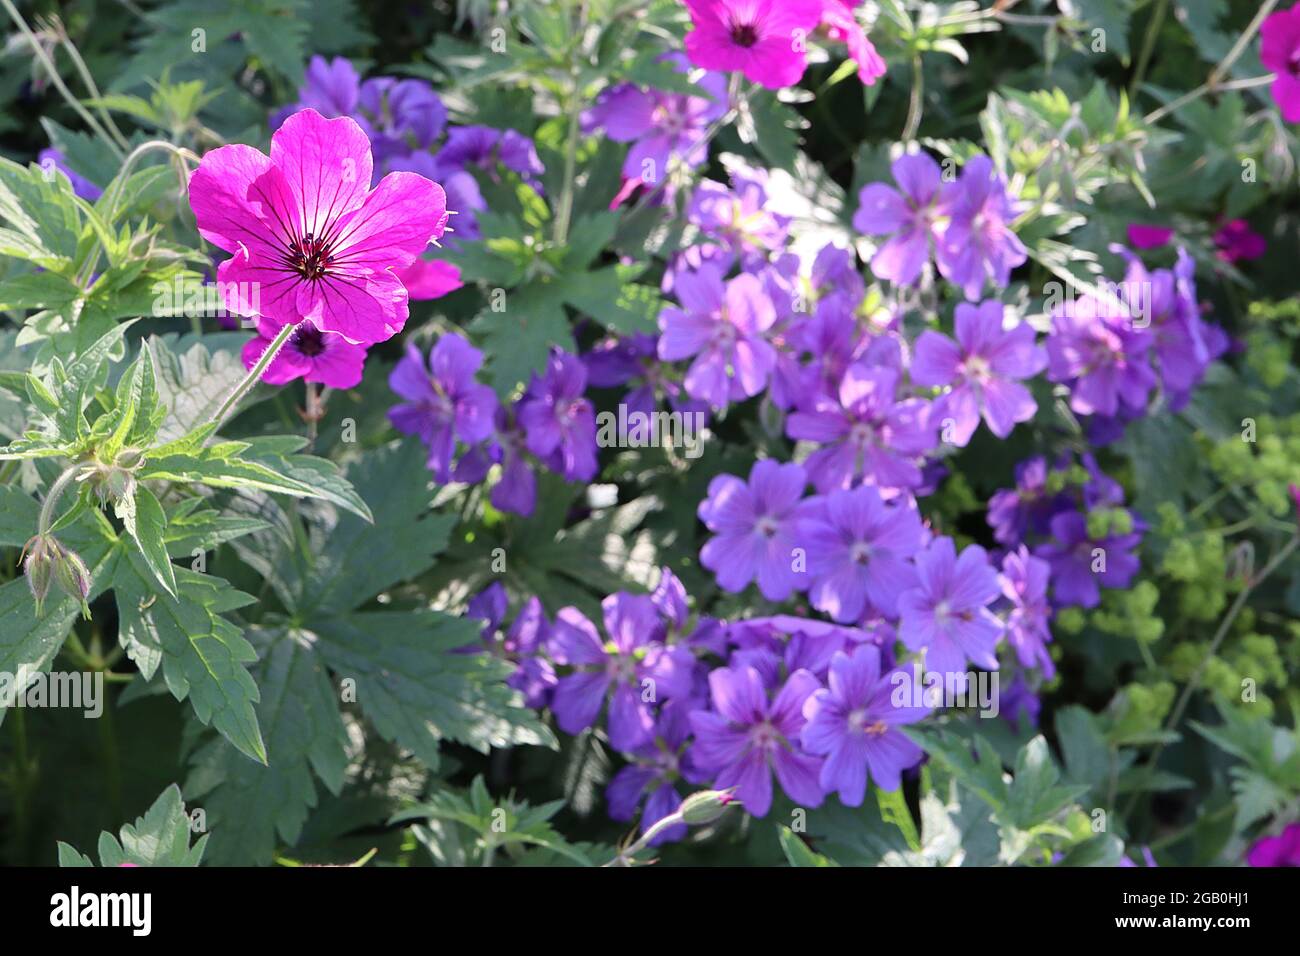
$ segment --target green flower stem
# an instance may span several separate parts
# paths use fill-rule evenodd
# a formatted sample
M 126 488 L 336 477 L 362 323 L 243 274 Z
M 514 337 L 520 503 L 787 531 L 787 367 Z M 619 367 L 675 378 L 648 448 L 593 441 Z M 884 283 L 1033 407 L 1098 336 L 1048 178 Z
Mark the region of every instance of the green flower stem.
M 287 342 L 289 338 L 296 329 L 295 325 L 286 325 L 279 333 L 255 365 L 231 393 L 209 422 L 219 428 L 240 401 L 260 379 L 262 375 Z
M 922 58 L 919 51 L 914 51 L 912 57 L 912 63 L 913 83 L 910 97 L 907 117 L 901 139 L 904 143 L 914 139 L 922 118 L 922 108 L 924 91 Z
M 1277 4 L 1278 0 L 1265 0 L 1260 9 L 1228 53 L 1212 71 L 1205 83 L 1144 117 L 1144 124 L 1151 125 L 1185 105 L 1213 91 L 1232 89 L 1245 89 L 1272 81 L 1272 76 L 1262 77 L 1230 83 L 1221 82 L 1254 37 L 1264 20 Z
M 122 149 L 107 131 L 71 92 L 63 81 L 54 63 L 11 0 L 0 0 L 0 4 L 4 7 L 10 18 L 28 41 L 37 60 L 41 63 L 55 87 L 86 125 L 105 141 L 112 153 L 120 160 L 123 155 Z
M 1129 97 L 1130 101 L 1134 98 L 1145 77 L 1157 38 L 1166 16 L 1169 0 L 1158 0 L 1157 6 L 1151 17 L 1133 77 L 1129 86 Z
M 63 47 L 71 60 L 78 74 L 91 97 L 97 101 L 101 99 L 102 94 L 79 51 L 64 28 L 62 21 L 54 16 L 53 27 Z M 106 128 L 112 135 L 121 148 L 129 149 L 129 142 L 115 122 L 110 112 L 101 105 L 96 108 Z
M 81 464 L 71 466 L 61 473 L 49 490 L 46 495 L 39 515 L 37 533 L 42 536 L 47 534 L 53 523 L 55 509 L 64 492 L 82 469 Z

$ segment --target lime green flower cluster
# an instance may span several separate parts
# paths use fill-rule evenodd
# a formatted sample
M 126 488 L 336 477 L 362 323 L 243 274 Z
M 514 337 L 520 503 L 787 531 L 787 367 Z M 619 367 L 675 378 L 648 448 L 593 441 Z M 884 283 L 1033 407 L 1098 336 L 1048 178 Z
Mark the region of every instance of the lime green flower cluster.
M 1158 570 L 1180 584 L 1178 596 L 1178 610 L 1182 615 L 1195 621 L 1207 621 L 1217 619 L 1228 604 L 1228 587 L 1226 543 L 1223 535 L 1210 530 L 1172 538 Z
M 1246 335 L 1246 360 L 1251 369 L 1257 374 L 1262 384 L 1271 389 L 1279 388 L 1285 381 L 1291 368 L 1291 345 L 1265 330 L 1256 330 Z
M 1269 687 L 1285 690 L 1289 681 L 1287 669 L 1277 640 L 1270 636 L 1250 631 L 1234 641 L 1230 648 L 1209 659 L 1202 680 L 1203 686 L 1230 701 L 1237 700 L 1248 701 L 1258 706 L 1260 717 L 1272 717 L 1274 710 L 1273 702 L 1263 689 Z M 1181 643 L 1171 651 L 1168 662 L 1172 675 L 1179 681 L 1190 680 L 1208 651 L 1208 641 Z
M 1203 438 L 1203 449 L 1213 470 L 1223 483 L 1250 488 L 1270 514 L 1283 518 L 1293 511 L 1287 485 L 1300 477 L 1300 413 L 1283 417 L 1260 415 L 1254 422 L 1254 442 L 1235 437 L 1215 444 Z
M 1174 684 L 1166 680 L 1149 684 L 1133 683 L 1121 688 L 1112 705 L 1113 723 L 1111 733 L 1112 738 L 1118 740 L 1131 740 L 1145 738 L 1159 731 L 1173 703 L 1176 691 Z
M 1165 633 L 1165 622 L 1155 613 L 1161 592 L 1151 580 L 1141 580 L 1129 589 L 1103 591 L 1102 605 L 1091 613 L 1090 622 L 1097 629 L 1114 635 L 1129 636 L 1145 644 L 1152 644 Z
M 1133 531 L 1133 520 L 1131 512 L 1127 509 L 1122 507 L 1099 507 L 1087 513 L 1087 528 L 1090 539 L 1098 540 L 1113 536 L 1127 535 Z

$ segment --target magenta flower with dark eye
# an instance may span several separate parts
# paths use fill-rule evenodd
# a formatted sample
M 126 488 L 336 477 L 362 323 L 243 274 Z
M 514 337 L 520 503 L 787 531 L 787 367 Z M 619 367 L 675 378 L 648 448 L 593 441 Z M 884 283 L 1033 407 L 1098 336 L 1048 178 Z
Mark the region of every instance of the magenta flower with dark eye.
M 711 70 L 742 73 L 750 80 L 772 90 L 796 84 L 804 73 L 807 57 L 803 41 L 816 28 L 822 16 L 823 0 L 685 0 L 694 27 L 685 40 L 686 51 L 695 65 Z
M 273 136 L 270 157 L 246 145 L 225 146 L 206 153 L 190 180 L 190 200 L 201 236 L 232 255 L 218 267 L 218 281 L 227 308 L 239 315 L 256 315 L 282 325 L 306 320 L 323 332 L 335 333 L 358 345 L 387 340 L 403 328 L 408 316 L 408 292 L 396 275 L 443 234 L 448 218 L 443 187 L 415 173 L 392 172 L 370 190 L 373 161 L 367 133 L 349 117 L 328 120 L 310 108 L 290 116 Z
M 1275 12 L 1266 18 L 1260 28 L 1261 39 L 1260 58 L 1264 66 L 1276 74 L 1271 91 L 1284 119 L 1291 123 L 1300 123 L 1300 3 L 1288 9 Z
M 352 343 L 339 334 L 324 332 L 309 322 L 301 322 L 263 372 L 261 380 L 267 384 L 280 385 L 299 379 L 338 389 L 354 388 L 361 382 L 367 348 Z M 268 319 L 261 319 L 258 324 L 258 335 L 246 343 L 242 351 L 242 360 L 246 368 L 252 370 L 283 327 Z

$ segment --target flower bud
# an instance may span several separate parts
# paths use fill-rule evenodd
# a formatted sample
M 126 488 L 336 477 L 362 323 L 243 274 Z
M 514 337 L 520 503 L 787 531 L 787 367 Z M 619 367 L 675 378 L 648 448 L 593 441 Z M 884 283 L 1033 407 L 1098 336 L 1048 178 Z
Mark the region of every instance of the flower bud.
M 44 602 L 54 580 L 54 550 L 52 537 L 38 535 L 30 539 L 24 547 L 22 560 L 24 573 L 35 601 L 37 618 L 42 615 Z
M 23 569 L 35 601 L 37 618 L 43 615 L 45 601 L 53 585 L 57 585 L 61 591 L 80 602 L 83 615 L 89 619 L 88 597 L 91 589 L 92 578 L 88 568 L 79 555 L 63 546 L 50 534 L 36 536 L 29 540 L 24 550 Z
M 682 821 L 689 825 L 704 825 L 714 822 L 722 816 L 728 805 L 735 802 L 734 790 L 726 790 L 700 791 L 690 795 L 682 803 L 679 810 Z
M 60 557 L 55 563 L 55 575 L 57 583 L 64 592 L 80 602 L 83 616 L 89 620 L 90 614 L 87 600 L 90 592 L 92 580 L 89 570 L 82 558 L 71 550 L 59 546 Z

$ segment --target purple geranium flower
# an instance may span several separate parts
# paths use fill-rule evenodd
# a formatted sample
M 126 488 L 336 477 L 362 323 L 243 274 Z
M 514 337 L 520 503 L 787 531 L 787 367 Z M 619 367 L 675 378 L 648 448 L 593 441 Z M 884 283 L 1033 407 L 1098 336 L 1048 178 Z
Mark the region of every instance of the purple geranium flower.
M 621 84 L 606 91 L 594 107 L 582 116 L 587 133 L 599 129 L 612 141 L 632 144 L 622 166 L 623 177 L 645 184 L 661 182 L 675 159 L 693 168 L 708 158 L 703 136 L 709 126 L 727 111 L 726 79 L 719 73 L 705 73 L 696 84 L 705 96 L 695 96 L 652 89 L 644 90 L 633 84 Z M 667 53 L 659 58 L 671 63 L 678 72 L 690 73 L 690 63 L 680 54 Z
M 1034 330 L 1023 321 L 1008 331 L 1003 328 L 1003 305 L 998 301 L 985 301 L 977 306 L 962 302 L 955 309 L 955 342 L 939 332 L 927 330 L 918 338 L 910 373 L 913 381 L 922 386 L 954 386 L 935 404 L 934 417 L 951 423 L 950 441 L 959 448 L 968 444 L 981 416 L 997 438 L 1006 438 L 1017 423 L 1031 419 L 1038 408 L 1029 390 L 1015 380 L 1033 377 L 1046 366 L 1046 354 L 1036 343 Z
M 569 480 L 591 481 L 597 471 L 597 447 L 594 409 L 591 402 L 584 397 L 587 379 L 586 366 L 575 356 L 557 349 L 553 351 L 543 377 L 534 376 L 519 406 L 518 419 L 526 434 L 526 448 L 545 462 L 547 467 Z
M 1018 549 L 1007 554 L 1003 561 L 1000 583 L 1003 596 L 1012 604 L 1006 623 L 1006 634 L 1009 644 L 1015 649 L 1021 665 L 1026 668 L 1040 667 L 1046 678 L 1051 679 L 1055 674 L 1055 668 L 1046 646 L 1052 640 L 1048 624 L 1052 613 L 1047 597 L 1050 569 L 1048 563 L 1032 556 L 1022 544 Z
M 573 735 L 593 725 L 608 697 L 609 703 L 608 729 L 610 744 L 618 750 L 633 751 L 653 740 L 655 703 L 690 692 L 694 656 L 683 648 L 668 648 L 661 643 L 664 628 L 651 598 L 619 592 L 602 601 L 605 629 L 611 640 L 607 644 L 589 619 L 574 607 L 566 607 L 558 613 L 548 643 L 554 662 L 574 668 L 571 673 L 559 678 L 554 689 L 552 708 L 561 729 Z
M 720 242 L 747 265 L 756 266 L 765 262 L 767 252 L 783 248 L 788 236 L 790 218 L 767 209 L 766 173 L 737 165 L 731 172 L 734 189 L 712 180 L 704 180 L 694 190 L 687 212 L 688 221 L 699 227 L 702 232 Z
M 1049 471 L 1045 458 L 1039 456 L 1019 463 L 1015 468 L 1016 488 L 996 491 L 989 501 L 987 519 L 996 541 L 1007 547 L 1012 547 L 1023 541 L 1028 533 L 1040 535 L 1048 533 L 1050 522 L 1057 512 L 1072 506 L 1070 496 L 1063 493 L 1049 494 L 1047 487 Z
M 415 79 L 398 80 L 387 76 L 366 80 L 360 87 L 359 104 L 369 121 L 372 141 L 377 159 L 427 149 L 446 127 L 447 112 L 439 97 L 426 81 Z
M 987 156 L 977 155 L 966 163 L 959 178 L 945 189 L 943 203 L 951 218 L 939 245 L 937 261 L 941 274 L 949 281 L 962 288 L 968 301 L 978 300 L 986 282 L 991 279 L 996 287 L 1005 288 L 1009 282 L 1011 270 L 1027 261 L 1027 250 L 1009 226 L 1018 213 L 1016 204 L 1008 193 L 1006 185 Z
M 940 168 L 927 153 L 905 154 L 893 162 L 891 169 L 899 190 L 879 181 L 862 187 L 859 197 L 859 208 L 853 219 L 853 227 L 863 234 L 890 237 L 876 252 L 871 261 L 872 272 L 879 278 L 903 285 L 911 285 L 918 279 L 939 236 L 937 222 L 945 213 L 941 200 L 943 194 Z
M 72 170 L 61 151 L 53 147 L 47 147 L 38 153 L 38 163 L 47 174 L 51 170 L 56 170 L 64 174 L 69 180 L 75 195 L 89 202 L 95 202 L 102 196 L 103 191 L 99 186 Z
M 824 445 L 807 460 L 808 471 L 819 492 L 851 487 L 861 479 L 882 488 L 914 488 L 922 482 L 921 471 L 914 459 L 935 447 L 934 432 L 928 421 L 928 404 L 919 399 L 896 400 L 900 372 L 893 368 L 854 363 L 846 372 L 835 397 L 819 396 L 808 410 L 792 413 L 785 424 L 788 436 Z
M 915 506 L 908 502 L 885 503 L 876 488 L 864 485 L 852 490 L 836 490 L 823 499 L 811 499 L 817 508 L 801 526 L 800 539 L 808 551 L 809 595 L 812 605 L 843 624 L 861 619 L 868 602 L 888 617 L 897 617 L 897 595 L 918 583 L 909 559 L 924 547 L 925 533 Z
M 492 174 L 498 163 L 506 169 L 517 173 L 527 182 L 536 186 L 537 179 L 545 170 L 531 139 L 512 129 L 499 130 L 484 126 L 471 125 L 456 127 L 449 130 L 445 144 L 435 157 L 439 165 L 445 168 L 479 167 Z
M 932 712 L 925 706 L 897 706 L 893 695 L 901 685 L 915 682 L 909 668 L 882 675 L 881 651 L 871 644 L 860 644 L 850 654 L 838 651 L 831 660 L 827 688 L 816 690 L 804 703 L 803 714 L 807 721 L 800 738 L 806 752 L 826 756 L 820 772 L 820 785 L 826 793 L 838 791 L 842 803 L 855 808 L 863 803 L 869 771 L 870 777 L 883 791 L 898 790 L 902 771 L 918 764 L 925 753 L 896 727 L 917 722 Z
M 389 411 L 389 419 L 398 431 L 419 436 L 429 448 L 429 466 L 440 483 L 451 481 L 451 464 L 457 437 L 471 445 L 492 435 L 494 415 L 498 407 L 496 396 L 490 388 L 477 382 L 474 377 L 482 362 L 482 354 L 457 333 L 447 333 L 431 350 L 428 369 L 419 350 L 408 344 L 406 354 L 389 376 L 390 388 L 406 400 Z
M 1130 552 L 1142 541 L 1140 531 L 1093 540 L 1089 535 L 1086 516 L 1079 512 L 1065 512 L 1057 515 L 1051 521 L 1051 532 L 1054 539 L 1036 550 L 1036 554 L 1047 561 L 1051 567 L 1054 603 L 1058 606 L 1076 605 L 1087 608 L 1095 607 L 1100 601 L 1099 587 L 1126 588 L 1140 567 L 1139 558 Z
M 631 762 L 615 774 L 606 790 L 610 818 L 620 821 L 632 820 L 639 802 L 645 798 L 639 829 L 642 834 L 664 817 L 676 811 L 683 798 L 676 785 L 680 779 L 693 784 L 703 784 L 708 779 L 693 766 L 692 755 L 687 743 L 690 733 L 689 713 L 699 705 L 686 699 L 667 701 L 661 710 L 653 741 L 630 755 Z M 683 839 L 688 827 L 681 825 L 668 828 L 649 842 L 654 846 Z
M 684 382 L 688 395 L 717 407 L 725 407 L 730 400 L 740 400 L 760 393 L 766 385 L 776 361 L 776 352 L 764 336 L 775 320 L 775 308 L 756 277 L 745 273 L 724 284 L 721 273 L 710 265 L 695 271 L 678 274 L 674 292 L 684 308 L 666 307 L 660 315 L 659 358 L 668 362 L 694 357 Z
M 548 706 L 551 692 L 558 682 L 552 663 L 540 654 L 549 638 L 552 626 L 539 599 L 533 595 L 526 602 L 503 639 L 502 650 L 506 659 L 516 662 L 517 668 L 506 681 L 507 685 L 522 692 L 526 706 L 534 708 Z
M 824 797 L 818 781 L 822 760 L 801 751 L 798 738 L 805 724 L 802 712 L 805 701 L 820 685 L 807 670 L 795 670 L 770 702 L 759 672 L 749 666 L 716 669 L 708 676 L 713 710 L 695 710 L 689 717 L 696 739 L 691 755 L 702 771 L 713 775 L 715 788 L 736 787 L 737 797 L 751 815 L 764 817 L 772 805 L 772 771 L 786 794 L 800 806 L 818 807 Z
M 805 575 L 795 570 L 796 550 L 800 545 L 799 523 L 803 510 L 800 503 L 807 481 L 804 469 L 796 463 L 781 464 L 765 458 L 754 465 L 747 483 L 730 474 L 717 475 L 710 483 L 708 497 L 698 507 L 699 517 L 714 535 L 701 549 L 700 562 L 716 574 L 719 586 L 728 591 L 740 592 L 755 578 L 764 597 L 774 601 L 783 600 L 802 585 Z
M 912 652 L 926 651 L 925 667 L 928 671 L 950 675 L 963 674 L 968 660 L 990 671 L 999 668 L 995 648 L 1003 629 L 1002 622 L 987 608 L 1000 593 L 998 578 L 983 548 L 977 545 L 969 545 L 958 555 L 951 537 L 939 537 L 915 559 L 919 585 L 899 596 L 900 638 Z
M 1079 414 L 1113 416 L 1121 410 L 1121 404 L 1134 411 L 1146 409 L 1149 392 L 1157 380 L 1146 358 L 1152 339 L 1147 330 L 1135 328 L 1131 317 L 1120 303 L 1105 303 L 1090 294 L 1064 302 L 1053 311 L 1051 331 L 1046 341 L 1049 380 L 1071 384 L 1070 407 Z

